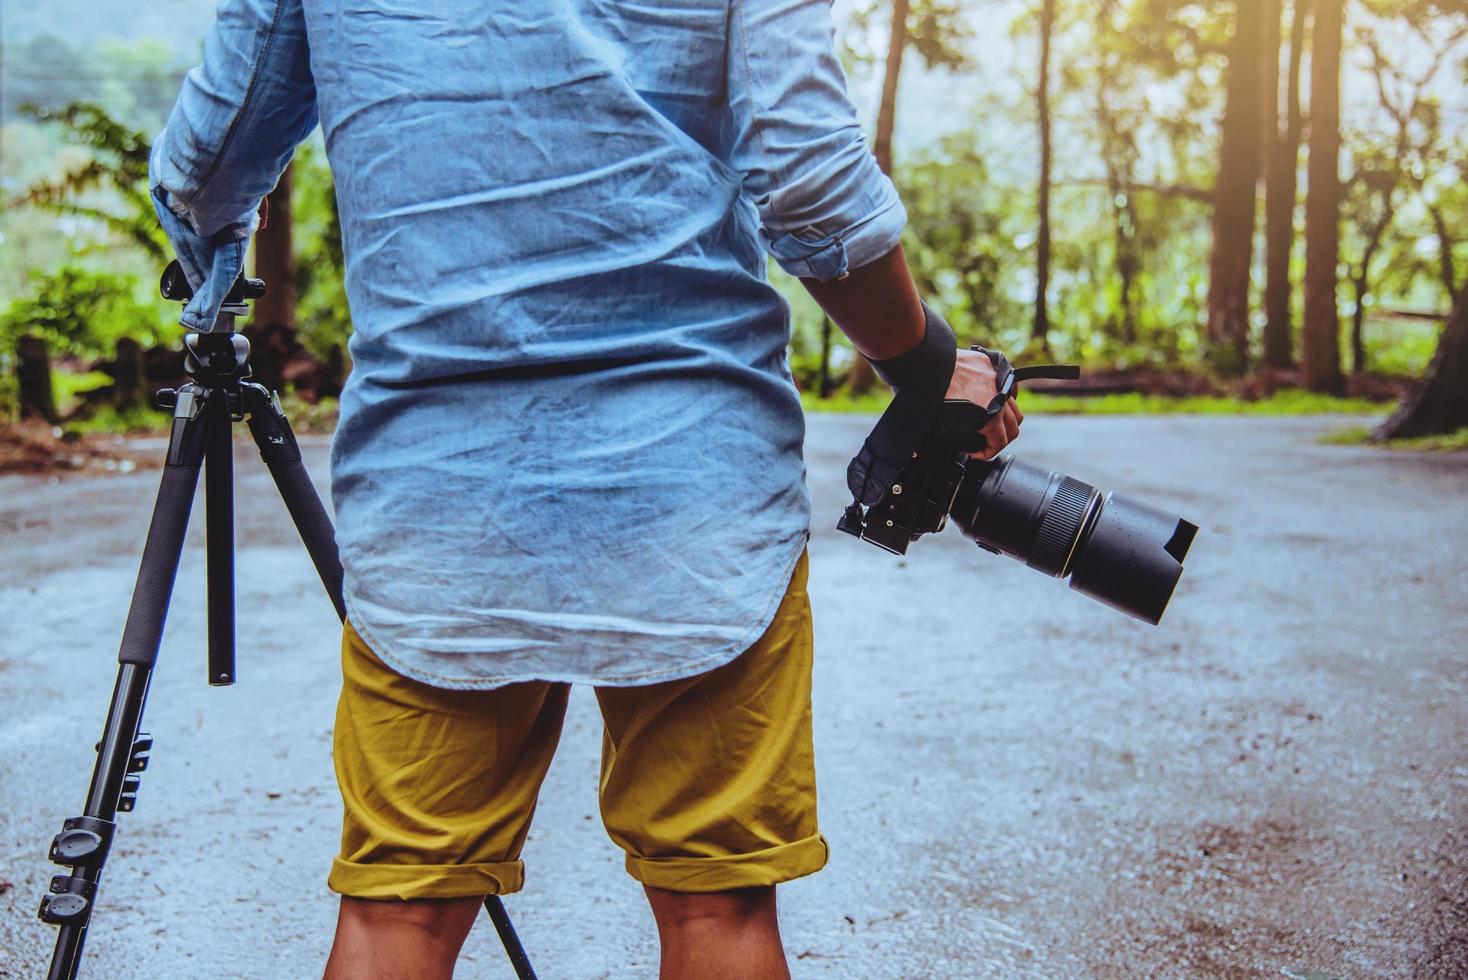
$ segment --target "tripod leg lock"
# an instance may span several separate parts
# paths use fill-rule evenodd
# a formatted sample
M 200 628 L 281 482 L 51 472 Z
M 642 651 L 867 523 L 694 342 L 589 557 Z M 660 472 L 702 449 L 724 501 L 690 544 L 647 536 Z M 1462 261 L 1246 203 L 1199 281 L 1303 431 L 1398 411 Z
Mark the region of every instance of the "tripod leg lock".
M 95 817 L 79 816 L 64 820 L 62 831 L 54 837 L 47 856 L 53 863 L 79 868 L 98 868 L 105 862 L 117 825 L 112 821 Z
M 92 899 L 95 895 L 96 883 L 78 876 L 70 875 L 57 875 L 52 878 L 50 892 L 42 898 L 37 917 L 50 924 L 61 926 L 84 925 L 90 917 Z
M 251 382 L 240 385 L 242 409 L 262 457 L 267 464 L 298 462 L 301 458 L 299 447 L 291 427 L 277 396 L 262 386 Z

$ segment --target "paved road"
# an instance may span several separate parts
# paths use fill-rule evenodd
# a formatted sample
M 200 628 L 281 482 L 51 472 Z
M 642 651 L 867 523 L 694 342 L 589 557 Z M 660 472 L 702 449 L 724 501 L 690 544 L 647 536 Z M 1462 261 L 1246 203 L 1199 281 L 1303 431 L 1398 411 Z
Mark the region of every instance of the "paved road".
M 1460 977 L 1468 974 L 1468 561 L 1468 455 L 1426 456 L 1316 445 L 1315 436 L 1337 422 L 1289 419 L 1032 419 L 1024 455 L 1177 509 L 1203 526 L 1174 606 L 1160 629 L 1139 626 L 1020 566 L 980 552 L 952 531 L 921 543 L 904 562 L 834 532 L 845 456 L 861 439 L 867 419 L 816 417 L 808 446 L 818 519 L 812 554 L 818 641 L 816 709 L 823 828 L 834 847 L 830 867 L 781 891 L 787 942 L 797 977 Z M 86 960 L 90 977 L 308 977 L 320 970 L 335 909 L 323 882 L 338 830 L 328 734 L 337 690 L 336 624 L 259 466 L 240 463 L 240 685 L 224 690 L 204 686 L 201 540 L 191 537 L 146 722 L 158 741 L 137 814 L 124 816 Z M 0 479 L 0 977 L 37 977 L 52 934 L 32 917 L 48 874 L 43 845 L 81 802 L 156 474 L 126 476 Z M 594 814 L 598 725 L 593 699 L 578 690 L 526 853 L 529 884 L 509 905 L 544 978 L 652 977 L 657 957 L 651 919 Z M 509 977 L 487 921 L 469 938 L 461 978 Z M 324 475 L 324 444 L 314 442 L 307 462 Z

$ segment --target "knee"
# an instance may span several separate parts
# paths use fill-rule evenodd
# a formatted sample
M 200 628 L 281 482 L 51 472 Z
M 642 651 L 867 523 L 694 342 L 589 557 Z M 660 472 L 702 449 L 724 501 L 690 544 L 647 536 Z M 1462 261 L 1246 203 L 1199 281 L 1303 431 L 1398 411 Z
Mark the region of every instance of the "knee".
M 343 921 L 367 930 L 413 930 L 431 935 L 452 934 L 465 930 L 467 925 L 472 925 L 481 902 L 478 898 L 395 900 L 362 899 L 342 896 L 341 917 Z
M 762 919 L 772 916 L 775 911 L 775 887 L 771 886 L 705 893 L 683 893 L 647 886 L 646 891 L 655 916 L 661 925 L 668 927 L 683 927 L 697 923 L 715 921 L 732 923 Z

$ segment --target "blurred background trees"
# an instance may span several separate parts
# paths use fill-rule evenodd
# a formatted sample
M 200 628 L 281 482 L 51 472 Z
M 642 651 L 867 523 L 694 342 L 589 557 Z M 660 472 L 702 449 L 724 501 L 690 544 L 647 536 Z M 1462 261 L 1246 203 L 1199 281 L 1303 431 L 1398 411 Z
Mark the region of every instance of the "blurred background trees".
M 926 295 L 947 313 L 964 341 L 995 344 L 1019 356 L 1080 359 L 1111 389 L 1263 393 L 1294 384 L 1325 394 L 1413 392 L 1382 432 L 1421 432 L 1468 425 L 1468 372 L 1462 296 L 1468 250 L 1468 1 L 1445 0 L 857 0 L 837 4 L 838 40 L 880 164 L 897 181 L 912 219 L 904 242 Z M 177 369 L 175 313 L 154 299 L 153 286 L 165 252 L 145 194 L 146 153 L 196 52 L 212 7 L 208 0 L 176 0 L 167 11 L 127 0 L 135 15 L 102 24 L 83 0 L 56 0 L 45 9 L 5 7 L 0 61 L 0 411 L 50 417 L 135 411 L 146 389 Z M 336 394 L 348 370 L 349 321 L 332 182 L 318 138 L 305 146 L 270 202 L 271 222 L 255 243 L 255 266 L 272 284 L 250 327 L 261 377 L 311 400 Z M 817 397 L 868 390 L 873 376 L 795 285 L 775 269 L 772 278 L 793 304 L 791 367 L 803 388 Z

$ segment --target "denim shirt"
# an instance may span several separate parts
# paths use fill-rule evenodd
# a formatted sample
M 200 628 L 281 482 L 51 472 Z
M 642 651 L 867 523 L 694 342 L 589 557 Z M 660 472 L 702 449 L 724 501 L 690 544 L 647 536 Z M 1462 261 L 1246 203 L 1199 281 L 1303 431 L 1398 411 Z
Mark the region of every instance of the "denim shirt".
M 383 0 L 226 0 L 154 151 L 151 178 L 180 251 L 239 242 L 297 145 L 320 120 L 339 200 L 354 337 L 332 457 L 332 489 L 350 620 L 375 651 L 401 673 L 444 688 L 484 688 L 533 679 L 630 686 L 689 676 L 733 660 L 767 628 L 809 534 L 801 406 L 786 363 L 790 311 L 765 278 L 766 251 L 794 275 L 829 280 L 880 257 L 897 244 L 906 212 L 864 143 L 834 50 L 827 0 L 684 0 L 677 5 L 590 0 L 451 0 L 405 5 Z M 186 325 L 207 330 L 213 314 L 194 307 Z

